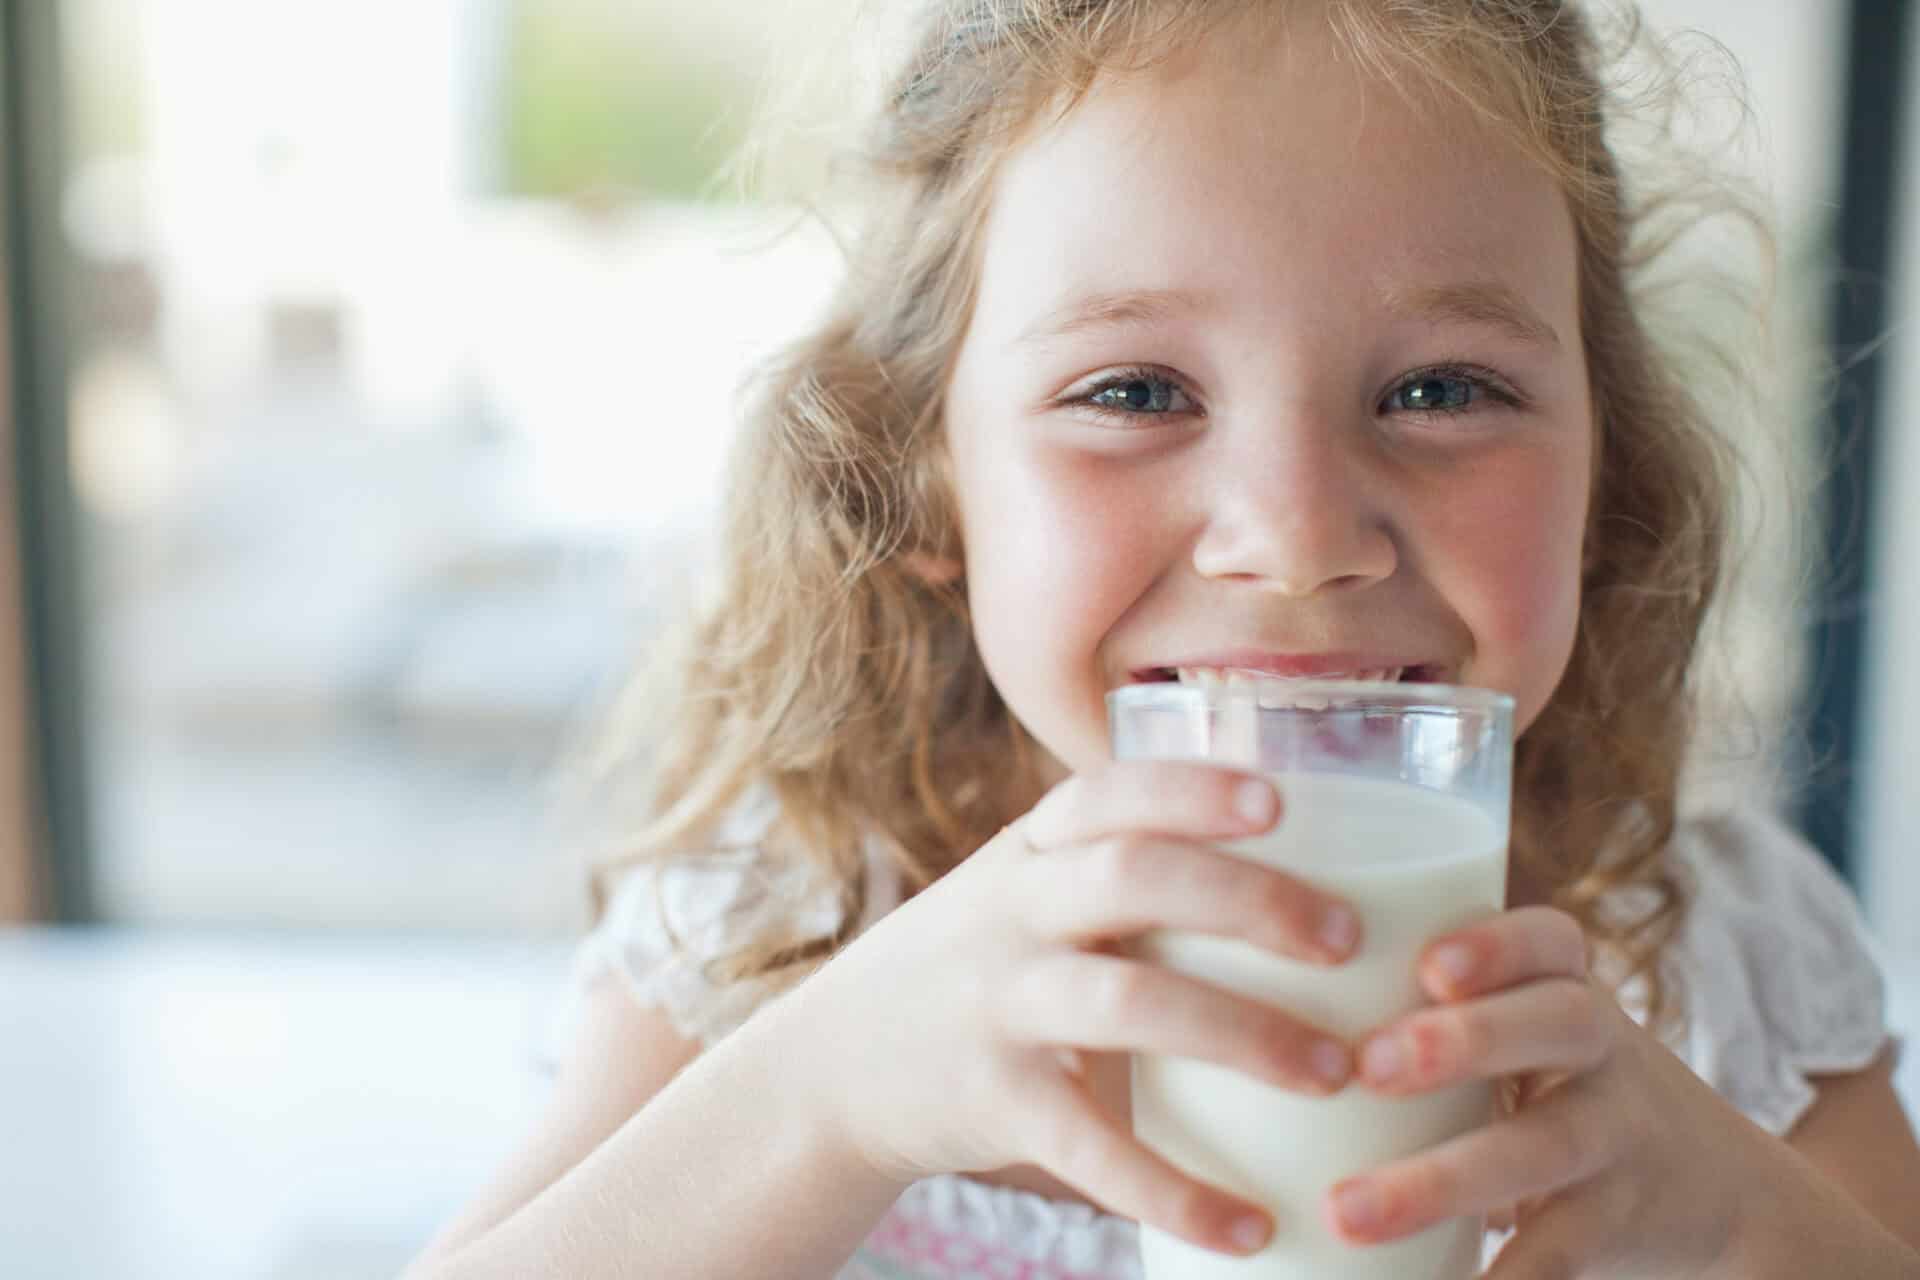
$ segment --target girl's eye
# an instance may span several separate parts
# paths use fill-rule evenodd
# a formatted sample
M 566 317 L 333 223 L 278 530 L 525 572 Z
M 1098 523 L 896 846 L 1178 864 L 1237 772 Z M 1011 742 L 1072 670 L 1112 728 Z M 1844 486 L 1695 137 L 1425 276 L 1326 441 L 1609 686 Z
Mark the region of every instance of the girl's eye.
M 1457 409 L 1465 407 L 1476 399 L 1477 386 L 1465 379 L 1449 376 L 1429 376 L 1405 384 L 1395 392 L 1396 407 L 1403 409 Z
M 1517 398 L 1502 387 L 1491 376 L 1472 369 L 1447 367 L 1420 371 L 1408 377 L 1391 392 L 1384 407 L 1388 412 L 1410 412 L 1422 414 L 1445 414 L 1465 412 L 1490 396 L 1498 403 L 1509 405 L 1517 404 Z
M 1198 406 L 1181 386 L 1164 375 L 1147 370 L 1126 370 L 1102 379 L 1080 397 L 1079 402 L 1106 414 L 1118 417 L 1168 416 L 1195 412 Z

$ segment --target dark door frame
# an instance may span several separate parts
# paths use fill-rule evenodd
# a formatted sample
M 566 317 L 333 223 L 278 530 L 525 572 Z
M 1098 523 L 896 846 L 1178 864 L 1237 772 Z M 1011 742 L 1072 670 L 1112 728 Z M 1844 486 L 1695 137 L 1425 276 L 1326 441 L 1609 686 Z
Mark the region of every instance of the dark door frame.
M 68 348 L 67 249 L 60 218 L 64 145 L 59 5 L 35 0 L 0 0 L 0 224 L 5 237 L 8 362 L 11 368 L 12 480 L 21 568 L 31 749 L 25 762 L 47 915 L 66 923 L 94 919 L 84 729 L 85 659 L 80 598 L 82 550 L 67 449 Z
M 1803 831 L 1842 875 L 1858 885 L 1857 806 L 1866 632 L 1872 620 L 1877 477 L 1885 454 L 1883 392 L 1894 248 L 1899 218 L 1903 115 L 1906 111 L 1911 28 L 1909 0 L 1851 0 L 1849 18 L 1839 215 L 1834 238 L 1835 283 L 1830 304 L 1830 343 L 1840 372 L 1817 452 L 1829 467 L 1821 492 L 1824 543 L 1812 648 L 1812 677 L 1806 706 L 1807 782 L 1798 817 Z

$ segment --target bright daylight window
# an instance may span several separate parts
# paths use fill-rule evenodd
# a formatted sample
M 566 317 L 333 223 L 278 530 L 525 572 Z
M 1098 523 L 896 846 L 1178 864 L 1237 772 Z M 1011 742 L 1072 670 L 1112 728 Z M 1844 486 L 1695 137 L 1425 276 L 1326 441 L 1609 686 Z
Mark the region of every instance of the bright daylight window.
M 109 919 L 554 927 L 571 919 L 581 885 L 543 839 L 543 782 L 571 721 L 651 634 L 650 596 L 708 516 L 741 374 L 819 302 L 833 261 L 818 237 L 778 238 L 780 223 L 731 199 L 715 175 L 746 121 L 762 23 L 753 0 L 699 6 L 583 0 L 269 6 L 214 0 L 186 5 L 93 0 L 65 6 L 72 155 L 66 205 L 83 315 L 71 392 L 74 475 L 85 519 L 96 899 Z

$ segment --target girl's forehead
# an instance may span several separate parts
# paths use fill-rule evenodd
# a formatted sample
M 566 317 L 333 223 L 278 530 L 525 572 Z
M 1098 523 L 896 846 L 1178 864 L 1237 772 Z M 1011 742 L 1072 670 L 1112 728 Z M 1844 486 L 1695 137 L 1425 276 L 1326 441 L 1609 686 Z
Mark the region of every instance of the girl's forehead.
M 1065 298 L 1142 289 L 1237 298 L 1247 303 L 1322 306 L 1334 295 L 1364 295 L 1384 303 L 1402 293 L 1469 280 L 1498 283 L 1567 335 L 1576 291 L 1575 239 L 1569 205 L 1552 178 L 1531 158 L 1444 94 L 1409 94 L 1362 69 L 1313 24 L 1298 24 L 1269 41 L 1261 58 L 1217 38 L 1148 70 L 1104 77 L 1073 109 L 1036 127 L 1005 160 L 997 176 L 984 244 L 979 318 L 992 325 L 997 310 L 1052 310 Z

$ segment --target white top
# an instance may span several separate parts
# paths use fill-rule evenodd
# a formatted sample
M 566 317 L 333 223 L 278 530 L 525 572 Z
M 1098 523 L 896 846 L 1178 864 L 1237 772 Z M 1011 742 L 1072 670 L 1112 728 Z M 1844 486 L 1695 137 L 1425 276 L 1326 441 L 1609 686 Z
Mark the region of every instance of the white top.
M 1672 850 L 1696 885 L 1693 906 L 1662 967 L 1683 990 L 1688 1024 L 1669 1044 L 1703 1080 L 1768 1132 L 1784 1136 L 1814 1099 L 1809 1074 L 1856 1071 L 1869 1065 L 1887 1043 L 1884 980 L 1859 912 L 1848 891 L 1813 849 L 1768 814 L 1738 813 L 1683 821 Z M 771 866 L 756 849 L 775 812 L 769 796 L 744 806 L 711 850 L 641 867 L 623 876 L 598 926 L 583 940 L 575 956 L 576 989 L 610 973 L 622 978 L 643 1005 L 665 1009 L 680 1032 L 709 1046 L 743 1023 L 768 997 L 756 981 L 717 988 L 703 973 L 703 963 L 783 919 L 825 936 L 840 921 L 836 894 L 804 868 Z M 912 1185 L 838 1280 L 915 1280 L 982 1275 L 1038 1280 L 1139 1280 L 1135 1224 L 1094 1210 L 952 1174 Z M 863 931 L 903 899 L 899 871 L 871 847 Z M 1627 988 L 1621 1001 L 1639 1019 L 1638 987 Z

